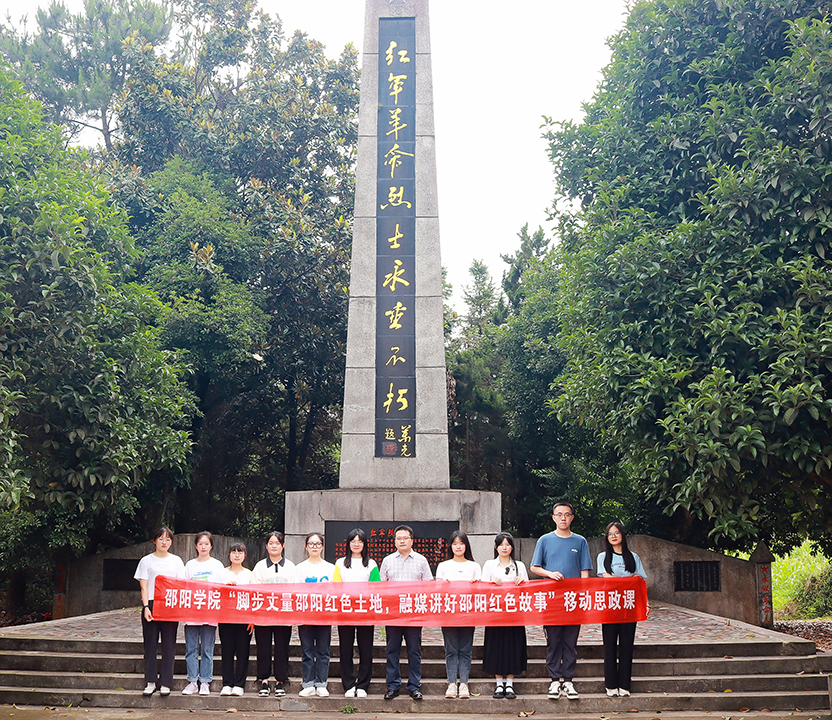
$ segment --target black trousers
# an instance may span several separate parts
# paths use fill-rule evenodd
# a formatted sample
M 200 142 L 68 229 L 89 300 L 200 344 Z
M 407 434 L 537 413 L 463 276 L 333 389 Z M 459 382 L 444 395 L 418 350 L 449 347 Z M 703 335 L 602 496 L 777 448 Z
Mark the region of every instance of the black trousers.
M 631 623 L 609 624 L 602 624 L 602 633 L 604 648 L 605 687 L 609 689 L 621 688 L 629 691 L 631 687 L 632 664 L 636 622 Z
M 160 621 L 146 621 L 142 611 L 142 626 L 144 653 L 145 682 L 171 688 L 173 683 L 173 675 L 175 655 L 175 647 L 178 622 Z M 157 677 L 157 649 L 161 637 L 161 667 Z M 153 600 L 149 604 L 152 612 Z
M 564 626 L 544 626 L 547 639 L 547 667 L 550 679 L 571 681 L 574 676 L 577 658 L 577 643 L 581 625 L 566 625 Z
M 261 681 L 267 679 L 273 674 L 277 682 L 288 683 L 289 679 L 289 645 L 291 634 L 291 626 L 276 626 L 255 626 L 254 632 L 257 648 L 257 680 Z M 274 647 L 274 651 L 272 655 L 272 647 Z
M 249 664 L 251 636 L 248 631 L 248 626 L 244 624 L 237 624 L 219 623 L 219 633 L 221 644 L 221 661 L 223 686 L 245 687 Z
M 368 690 L 371 679 L 374 632 L 374 626 L 338 626 L 340 665 L 340 674 L 344 690 L 346 691 L 353 687 Z M 359 657 L 359 666 L 357 683 L 354 670 L 353 645 L 357 638 Z

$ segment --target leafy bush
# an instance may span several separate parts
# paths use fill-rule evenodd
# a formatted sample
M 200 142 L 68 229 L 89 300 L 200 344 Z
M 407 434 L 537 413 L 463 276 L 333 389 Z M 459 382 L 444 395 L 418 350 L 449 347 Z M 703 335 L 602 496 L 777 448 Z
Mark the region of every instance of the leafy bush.
M 821 618 L 832 614 L 832 564 L 828 564 L 820 573 L 810 575 L 805 581 L 804 586 L 793 596 L 790 606 L 796 615 L 802 618 Z

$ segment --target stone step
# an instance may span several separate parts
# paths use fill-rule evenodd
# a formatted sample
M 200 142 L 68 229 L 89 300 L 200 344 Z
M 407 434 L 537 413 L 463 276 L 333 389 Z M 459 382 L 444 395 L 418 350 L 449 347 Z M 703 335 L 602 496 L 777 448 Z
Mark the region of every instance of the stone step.
M 635 693 L 687 693 L 732 692 L 737 693 L 762 692 L 776 687 L 778 691 L 792 693 L 823 691 L 828 687 L 826 674 L 797 675 L 765 674 L 727 677 L 721 675 L 689 677 L 670 676 L 664 677 L 634 677 L 632 688 Z M 142 673 L 115 673 L 20 671 L 2 670 L 0 674 L 0 687 L 16 687 L 24 680 L 34 688 L 102 691 L 113 689 L 139 692 L 146 686 Z M 516 692 L 524 696 L 545 695 L 549 685 L 549 678 L 518 678 L 513 682 Z M 600 694 L 604 692 L 603 675 L 575 679 L 580 692 Z M 474 677 L 469 684 L 472 693 L 489 697 L 494 691 L 494 680 Z M 444 696 L 447 682 L 443 679 L 423 679 L 423 693 L 432 696 Z M 371 695 L 383 695 L 386 689 L 382 678 L 377 676 L 371 686 Z M 328 685 L 332 695 L 342 694 L 340 680 L 334 676 Z M 172 688 L 173 692 L 180 692 L 187 682 L 183 677 L 176 677 Z M 259 689 L 251 678 L 246 687 L 246 693 L 256 694 Z M 300 690 L 300 680 L 296 676 L 288 689 L 292 691 Z M 220 678 L 215 677 L 212 686 L 213 693 L 218 693 L 221 686 Z
M 215 693 L 207 697 L 183 696 L 175 692 L 165 699 L 157 695 L 146 699 L 138 691 L 110 690 L 35 689 L 17 686 L 0 688 L 0 702 L 20 705 L 73 706 L 227 711 L 232 708 L 241 711 L 285 711 L 335 713 L 376 713 L 464 714 L 481 713 L 485 714 L 530 712 L 559 715 L 576 713 L 675 712 L 694 711 L 731 713 L 767 710 L 789 713 L 817 710 L 829 717 L 829 697 L 827 691 L 803 693 L 799 698 L 778 691 L 737 694 L 731 693 L 661 693 L 637 694 L 628 698 L 609 698 L 599 693 L 583 693 L 578 700 L 550 700 L 542 696 L 520 696 L 515 700 L 495 700 L 488 696 L 473 697 L 467 700 L 448 700 L 428 695 L 423 702 L 415 702 L 405 694 L 391 701 L 384 701 L 379 695 L 363 699 L 346 699 L 340 696 L 308 699 L 290 696 L 280 700 L 248 694 L 242 697 L 222 697 Z
M 764 638 L 751 642 L 687 643 L 683 644 L 667 643 L 636 644 L 636 654 L 643 658 L 696 658 L 732 656 L 737 657 L 778 656 L 813 656 L 816 651 L 814 642 L 797 638 L 786 640 Z M 81 640 L 3 636 L 0 640 L 0 652 L 33 651 L 47 652 L 51 651 L 142 655 L 142 642 L 138 640 Z M 599 643 L 578 643 L 578 654 L 581 659 L 599 659 L 603 657 L 603 646 Z M 442 645 L 424 643 L 422 649 L 424 658 L 444 658 L 444 651 Z M 546 648 L 541 635 L 541 644 L 530 644 L 528 650 L 530 659 L 545 659 Z M 384 659 L 385 655 L 384 645 L 376 642 L 373 656 Z M 339 653 L 336 630 L 333 629 L 332 657 L 336 658 Z M 475 659 L 482 659 L 482 645 L 475 645 L 473 655 Z M 177 655 L 184 655 L 184 642 L 179 642 L 176 649 Z M 292 655 L 299 655 L 299 646 L 293 642 Z M 218 657 L 221 644 L 217 638 L 216 653 Z M 252 649 L 257 645 L 252 640 Z
M 642 677 L 659 676 L 665 677 L 740 676 L 759 674 L 793 675 L 804 674 L 832 673 L 832 654 L 821 654 L 813 656 L 724 657 L 687 659 L 684 663 L 677 659 L 649 659 L 635 658 L 633 675 Z M 143 673 L 143 659 L 141 655 L 85 653 L 81 652 L 46 652 L 31 650 L 21 650 L 14 652 L 0 652 L 0 670 L 21 672 L 34 670 L 50 673 L 69 673 L 74 672 L 120 674 Z M 575 678 L 603 676 L 603 660 L 579 658 Z M 425 679 L 445 678 L 444 659 L 422 659 L 422 674 Z M 531 659 L 525 675 L 529 678 L 547 678 L 546 664 L 542 659 Z M 384 658 L 374 658 L 374 676 L 384 677 Z M 176 658 L 175 675 L 185 674 L 184 650 Z M 300 675 L 300 658 L 294 655 L 290 660 L 290 674 Z M 483 677 L 481 662 L 475 660 L 472 665 L 472 677 Z M 338 677 L 338 658 L 333 658 L 330 667 L 330 677 Z M 221 670 L 219 653 L 215 650 L 214 673 L 217 677 Z M 249 665 L 249 676 L 254 677 L 256 670 L 255 660 L 253 656 Z M 403 651 L 402 668 L 406 673 L 407 663 Z

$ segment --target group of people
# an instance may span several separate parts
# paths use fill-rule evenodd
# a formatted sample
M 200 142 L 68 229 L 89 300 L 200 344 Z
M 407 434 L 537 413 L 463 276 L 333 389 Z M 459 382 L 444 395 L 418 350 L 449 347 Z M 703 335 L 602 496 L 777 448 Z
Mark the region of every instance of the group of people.
M 296 565 L 284 557 L 284 535 L 273 531 L 266 540 L 267 555 L 250 570 L 244 567 L 246 548 L 241 542 L 231 545 L 227 567 L 211 556 L 213 541 L 210 531 L 197 534 L 195 544 L 197 557 L 185 563 L 171 552 L 172 532 L 162 527 L 153 538 L 155 551 L 141 559 L 135 574 L 141 588 L 146 695 L 171 693 L 177 623 L 153 618 L 154 583 L 158 575 L 236 585 L 291 583 L 395 581 L 434 581 L 427 559 L 413 548 L 413 528 L 402 524 L 393 531 L 396 551 L 385 557 L 380 567 L 370 557 L 366 534 L 358 527 L 347 536 L 348 553 L 333 564 L 323 558 L 324 537 L 312 532 L 305 539 L 306 559 Z M 518 584 L 529 581 L 527 569 L 515 556 L 515 539 L 507 532 L 496 534 L 493 558 L 480 567 L 473 559 L 469 538 L 459 530 L 449 537 L 448 558 L 437 566 L 436 581 Z M 575 514 L 569 501 L 559 501 L 552 512 L 557 529 L 538 540 L 530 568 L 534 573 L 558 581 L 568 578 L 588 577 L 592 566 L 586 539 L 569 530 Z M 513 679 L 527 668 L 527 643 L 525 626 L 487 626 L 484 635 L 483 670 L 497 681 L 493 698 L 516 698 Z M 257 687 L 260 696 L 285 696 L 289 677 L 289 645 L 292 627 L 281 625 L 255 625 L 253 631 L 257 648 Z M 345 697 L 366 698 L 372 676 L 373 626 L 339 626 L 340 674 Z M 408 660 L 408 675 L 405 688 L 413 700 L 421 700 L 421 626 L 385 626 L 387 658 L 385 701 L 401 694 L 400 651 L 404 641 Z M 328 697 L 331 627 L 324 625 L 299 625 L 302 660 L 301 697 Z M 578 698 L 573 682 L 579 625 L 546 626 L 547 666 L 551 681 L 548 697 Z M 635 623 L 603 625 L 606 693 L 612 697 L 629 695 Z M 213 677 L 213 653 L 217 627 L 211 624 L 185 623 L 187 684 L 181 693 L 208 695 Z M 218 623 L 221 641 L 222 695 L 244 695 L 251 640 L 250 625 Z M 475 627 L 442 627 L 448 685 L 445 698 L 467 698 Z M 597 558 L 598 576 L 646 575 L 638 556 L 628 549 L 622 524 L 610 523 L 605 534 L 605 550 Z M 354 659 L 354 644 L 359 645 L 357 674 Z M 161 639 L 161 667 L 157 667 L 157 648 Z

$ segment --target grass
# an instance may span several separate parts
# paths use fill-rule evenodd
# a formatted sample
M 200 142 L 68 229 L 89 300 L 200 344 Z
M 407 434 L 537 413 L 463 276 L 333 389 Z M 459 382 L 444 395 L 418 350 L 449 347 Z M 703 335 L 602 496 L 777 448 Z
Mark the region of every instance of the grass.
M 803 586 L 807 576 L 821 572 L 829 563 L 829 559 L 821 555 L 812 555 L 809 542 L 805 541 L 800 547 L 796 548 L 786 556 L 778 557 L 772 565 L 773 608 L 775 612 L 782 611 L 789 601 Z

